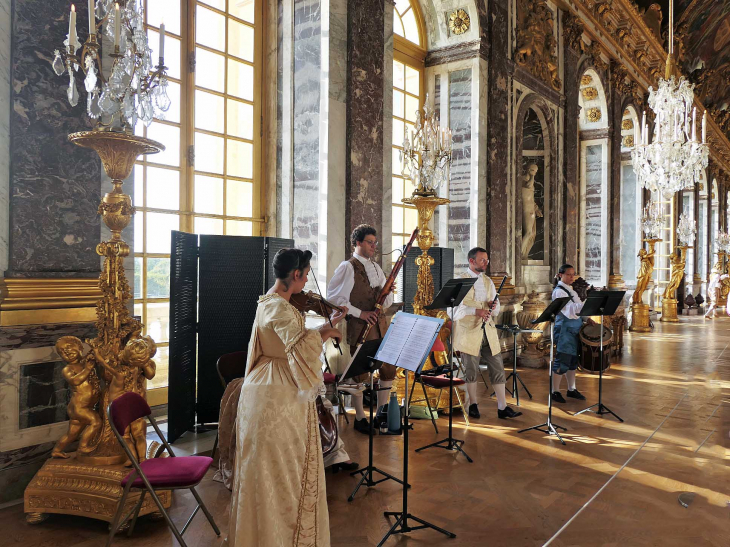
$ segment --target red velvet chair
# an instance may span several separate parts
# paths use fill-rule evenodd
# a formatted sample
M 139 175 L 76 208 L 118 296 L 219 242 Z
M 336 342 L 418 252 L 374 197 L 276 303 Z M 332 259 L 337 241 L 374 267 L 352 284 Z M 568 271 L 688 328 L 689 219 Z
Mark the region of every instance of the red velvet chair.
M 132 516 L 127 536 L 131 536 L 140 510 L 147 492 L 151 495 L 171 530 L 182 547 L 187 547 L 182 536 L 201 507 L 218 537 L 221 533 L 212 516 L 194 488 L 201 482 L 213 461 L 210 457 L 196 456 L 176 457 L 165 437 L 152 417 L 150 408 L 144 398 L 134 392 L 127 392 L 116 399 L 107 406 L 107 416 L 113 432 L 131 462 L 134 469 L 122 479 L 121 486 L 124 490 L 117 512 L 112 523 L 107 545 L 109 547 L 119 527 Z M 131 423 L 142 418 L 148 418 L 171 457 L 148 459 L 139 463 L 122 436 Z M 190 489 L 198 504 L 180 532 L 170 518 L 155 490 L 175 490 L 178 489 Z M 135 507 L 122 518 L 127 498 L 132 488 L 143 490 Z
M 444 389 L 448 389 L 450 384 L 449 376 L 446 374 L 436 376 L 432 376 L 425 374 L 414 374 L 414 379 L 409 398 L 409 407 L 412 402 L 420 402 L 425 401 L 428 407 L 431 420 L 437 434 L 438 430 L 433 411 L 427 394 L 426 387 L 439 390 L 436 406 L 436 412 L 438 409 L 442 393 Z M 465 410 L 459 392 L 458 386 L 465 385 L 465 380 L 455 377 L 453 379 L 454 393 L 457 399 L 458 405 L 461 409 L 467 426 L 469 425 L 468 418 L 468 414 Z M 434 352 L 446 351 L 444 344 L 438 337 L 431 350 L 432 358 Z M 423 392 L 424 398 L 413 401 L 413 394 L 417 383 L 420 384 Z M 449 409 L 450 413 L 453 410 Z

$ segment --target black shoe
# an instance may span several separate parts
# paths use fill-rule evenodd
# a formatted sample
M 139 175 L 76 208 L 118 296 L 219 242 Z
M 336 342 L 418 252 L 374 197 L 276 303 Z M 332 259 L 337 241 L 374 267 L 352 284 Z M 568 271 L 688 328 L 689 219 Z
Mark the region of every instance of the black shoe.
M 478 409 L 478 405 L 476 403 L 469 405 L 468 413 L 469 417 L 477 419 L 480 418 L 480 413 Z
M 580 400 L 586 400 L 586 397 L 581 394 L 577 389 L 573 389 L 575 390 L 568 390 L 567 393 L 567 397 L 568 397 Z
M 552 399 L 554 402 L 561 403 L 566 403 L 566 401 L 560 393 L 556 391 L 552 393 Z
M 507 406 L 502 410 L 498 410 L 498 418 L 502 419 L 513 418 L 517 417 L 522 415 L 522 412 L 515 412 L 511 407 Z
M 360 419 L 362 420 L 354 419 L 354 429 L 359 432 L 364 434 L 369 435 L 370 431 L 370 425 L 367 418 Z
M 359 468 L 359 464 L 356 462 L 351 462 L 349 463 L 345 462 L 342 462 L 331 465 L 332 473 L 337 473 L 341 470 L 348 471 L 354 471 Z

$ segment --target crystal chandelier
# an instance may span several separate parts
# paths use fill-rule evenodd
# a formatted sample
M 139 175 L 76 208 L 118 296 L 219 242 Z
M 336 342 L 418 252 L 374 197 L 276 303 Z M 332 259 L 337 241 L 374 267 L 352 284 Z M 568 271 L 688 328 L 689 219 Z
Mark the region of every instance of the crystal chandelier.
M 167 91 L 168 84 L 164 62 L 164 24 L 160 24 L 159 60 L 157 65 L 153 66 L 152 53 L 144 26 L 144 0 L 121 0 L 116 4 L 111 0 L 95 0 L 88 0 L 89 20 L 89 35 L 82 48 L 76 33 L 76 10 L 72 4 L 69 25 L 69 33 L 64 43 L 63 53 L 56 49 L 52 67 L 59 77 L 67 71 L 69 79 L 67 94 L 70 105 L 77 106 L 79 98 L 75 75 L 80 70 L 85 74 L 83 83 L 87 93 L 87 113 L 90 118 L 99 121 L 99 128 L 119 128 L 131 132 L 139 119 L 148 127 L 154 118 L 163 119 L 171 104 Z M 100 49 L 101 39 L 100 33 L 104 33 L 114 44 L 112 67 L 108 81 L 104 78 Z
M 645 113 L 642 122 L 641 129 L 637 128 L 635 132 L 635 140 L 638 144 L 632 152 L 632 163 L 640 185 L 654 192 L 660 192 L 666 197 L 671 197 L 675 192 L 693 187 L 708 164 L 709 148 L 706 143 L 706 110 L 702 118 L 702 138 L 700 143 L 697 137 L 697 112 L 693 105 L 694 99 L 693 86 L 683 76 L 676 80 L 674 76 L 673 1 L 670 0 L 669 15 L 669 48 L 666 66 L 665 78 L 659 80 L 658 89 L 649 88 L 649 105 L 655 114 L 655 125 L 653 137 L 650 144 Z
M 416 111 L 415 131 L 409 135 L 407 129 L 404 129 L 403 149 L 400 154 L 400 158 L 402 165 L 402 175 L 411 181 L 416 189 L 413 195 L 433 196 L 441 185 L 449 181 L 452 158 L 452 133 L 450 129 L 440 127 L 440 120 L 435 117 L 434 110 L 430 107 L 427 94 L 422 117 L 420 110 Z
M 648 240 L 659 240 L 661 237 L 661 232 L 664 222 L 660 204 L 657 202 L 649 201 L 644 208 L 644 213 L 641 219 L 642 228 Z
M 689 216 L 683 213 L 680 218 L 678 225 L 677 232 L 681 245 L 691 247 L 694 243 L 696 232 L 695 224 L 689 217 Z

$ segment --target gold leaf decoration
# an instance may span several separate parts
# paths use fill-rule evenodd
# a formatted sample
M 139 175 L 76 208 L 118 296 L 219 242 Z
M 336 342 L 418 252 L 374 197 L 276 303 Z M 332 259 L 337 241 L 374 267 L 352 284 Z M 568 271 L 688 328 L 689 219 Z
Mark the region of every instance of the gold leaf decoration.
M 586 115 L 589 122 L 596 122 L 600 121 L 602 117 L 602 113 L 600 107 L 588 108 Z
M 582 95 L 585 100 L 589 101 L 594 100 L 598 98 L 598 90 L 594 87 L 586 87 L 581 90 Z
M 546 0 L 519 0 L 517 14 L 517 46 L 515 52 L 515 60 L 516 64 L 557 91 L 562 90 L 562 82 L 559 77 L 557 52 L 557 40 L 554 33 L 554 14 L 547 4 Z
M 634 128 L 634 124 L 632 119 L 623 119 L 622 122 L 621 126 L 622 130 L 630 130 Z
M 583 85 L 583 86 L 591 84 L 593 80 L 591 76 L 589 75 L 584 75 L 581 79 L 581 85 Z
M 463 9 L 458 9 L 449 14 L 448 23 L 449 29 L 453 34 L 458 35 L 464 34 L 470 27 L 470 18 L 467 12 Z
M 633 135 L 627 135 L 623 137 L 622 142 L 622 146 L 626 148 L 633 148 L 635 144 Z

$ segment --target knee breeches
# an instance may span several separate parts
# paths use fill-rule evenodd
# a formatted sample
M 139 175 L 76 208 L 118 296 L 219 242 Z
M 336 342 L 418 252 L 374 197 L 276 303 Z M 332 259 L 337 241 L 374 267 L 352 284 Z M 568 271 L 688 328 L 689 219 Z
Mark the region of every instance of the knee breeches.
M 462 352 L 461 357 L 465 371 L 464 378 L 467 383 L 471 383 L 476 382 L 479 376 L 479 367 L 481 363 L 487 366 L 491 384 L 505 384 L 505 378 L 504 365 L 500 354 L 493 356 L 488 345 L 485 344 L 481 350 L 481 355 L 477 356 L 470 355 Z

